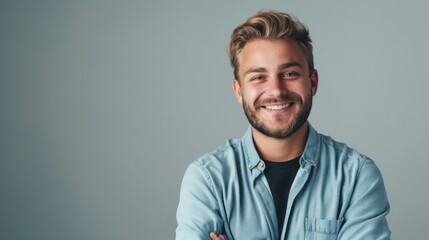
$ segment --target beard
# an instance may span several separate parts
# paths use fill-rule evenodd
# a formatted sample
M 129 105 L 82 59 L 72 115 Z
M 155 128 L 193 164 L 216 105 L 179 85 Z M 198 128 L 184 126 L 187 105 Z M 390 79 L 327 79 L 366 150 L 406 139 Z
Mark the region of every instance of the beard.
M 312 104 L 312 96 L 310 92 L 307 96 L 308 101 L 304 102 L 301 97 L 295 94 L 291 94 L 279 97 L 280 98 L 273 98 L 255 101 L 253 109 L 243 98 L 243 108 L 246 116 L 249 122 L 256 130 L 269 137 L 281 139 L 287 138 L 297 131 L 307 120 L 311 110 Z M 292 101 L 295 103 L 292 105 L 298 104 L 300 105 L 298 111 L 287 126 L 273 127 L 269 127 L 260 116 L 258 116 L 256 111 L 261 108 L 261 104 L 281 102 L 283 101 Z

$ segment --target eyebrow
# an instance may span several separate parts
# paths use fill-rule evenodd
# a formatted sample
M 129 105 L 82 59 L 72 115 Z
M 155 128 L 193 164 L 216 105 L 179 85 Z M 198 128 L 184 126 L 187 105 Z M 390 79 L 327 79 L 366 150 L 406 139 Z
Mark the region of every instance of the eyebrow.
M 280 65 L 279 67 L 278 65 L 278 69 L 285 69 L 287 68 L 296 66 L 302 68 L 301 64 L 297 63 L 299 62 L 293 61 L 291 62 L 285 63 Z
M 290 67 L 297 66 L 301 68 L 302 68 L 301 64 L 295 61 L 290 61 L 292 62 L 289 62 L 282 64 L 277 67 L 277 69 L 285 69 Z M 260 73 L 267 72 L 266 68 L 261 67 L 257 67 L 255 68 L 251 68 L 247 70 L 244 74 L 244 76 L 251 73 Z
M 247 74 L 253 73 L 257 73 L 266 72 L 268 71 L 264 68 L 262 67 L 258 67 L 256 68 L 251 68 L 247 70 L 244 74 L 245 77 Z

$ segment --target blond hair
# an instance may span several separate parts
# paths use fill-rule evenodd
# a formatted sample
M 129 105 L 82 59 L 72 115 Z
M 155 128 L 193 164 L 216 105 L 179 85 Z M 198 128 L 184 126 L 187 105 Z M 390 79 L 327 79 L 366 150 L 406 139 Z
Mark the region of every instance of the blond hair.
M 246 20 L 246 22 L 235 28 L 231 35 L 229 46 L 229 54 L 231 65 L 233 69 L 235 79 L 239 80 L 238 71 L 239 66 L 238 63 L 238 55 L 244 47 L 246 43 L 255 38 L 276 39 L 291 39 L 298 42 L 306 57 L 310 75 L 314 71 L 314 65 L 311 40 L 308 29 L 298 20 L 288 14 L 272 10 L 263 10 Z

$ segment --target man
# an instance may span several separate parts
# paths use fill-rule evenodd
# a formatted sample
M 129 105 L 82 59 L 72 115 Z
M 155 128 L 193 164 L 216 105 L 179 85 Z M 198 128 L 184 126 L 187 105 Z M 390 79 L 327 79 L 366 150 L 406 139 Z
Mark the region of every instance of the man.
M 274 11 L 262 11 L 253 16 L 233 31 L 230 42 L 229 53 L 234 72 L 233 89 L 238 102 L 242 105 L 251 126 L 241 139 L 230 139 L 226 144 L 194 161 L 188 168 L 183 179 L 177 215 L 176 239 L 311 239 L 390 239 L 390 231 L 385 217 L 389 211 L 389 204 L 380 172 L 372 160 L 343 144 L 316 132 L 307 121 L 318 85 L 318 74 L 313 65 L 312 45 L 308 30 L 298 21 L 287 14 Z

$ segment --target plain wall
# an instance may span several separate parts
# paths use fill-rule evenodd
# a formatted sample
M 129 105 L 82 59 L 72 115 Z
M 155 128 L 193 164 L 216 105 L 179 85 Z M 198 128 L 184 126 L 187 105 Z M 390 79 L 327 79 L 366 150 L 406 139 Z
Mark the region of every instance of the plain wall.
M 394 239 L 425 239 L 429 234 L 427 223 L 429 195 L 426 172 L 429 166 L 427 159 L 429 101 L 425 98 L 429 84 L 428 58 L 429 54 L 428 5 L 425 1 L 258 1 L 254 0 L 226 1 L 84 1 L 2 1 L 0 5 L 0 239 L 101 239 L 173 239 L 176 225 L 175 214 L 179 196 L 180 183 L 186 168 L 192 160 L 224 143 L 230 137 L 241 137 L 248 125 L 241 108 L 236 102 L 231 89 L 232 74 L 227 54 L 228 39 L 233 28 L 260 9 L 271 8 L 292 13 L 308 26 L 314 43 L 315 66 L 319 71 L 319 91 L 315 98 L 310 121 L 317 130 L 347 143 L 375 160 L 383 174 L 391 205 L 391 213 L 388 218 Z

